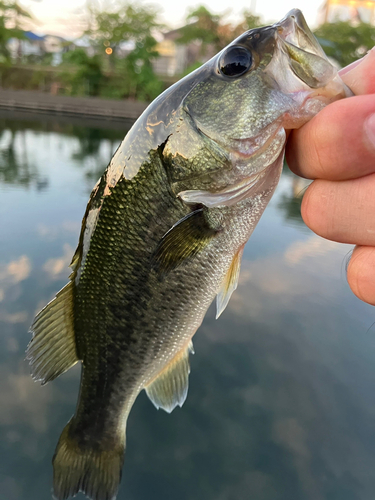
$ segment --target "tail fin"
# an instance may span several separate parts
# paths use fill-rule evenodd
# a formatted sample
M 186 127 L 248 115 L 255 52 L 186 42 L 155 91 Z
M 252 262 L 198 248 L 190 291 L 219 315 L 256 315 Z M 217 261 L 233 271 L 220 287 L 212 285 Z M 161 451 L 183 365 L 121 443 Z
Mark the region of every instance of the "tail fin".
M 64 429 L 61 435 L 53 458 L 54 478 L 54 497 L 58 500 L 66 500 L 69 496 L 74 496 L 79 492 L 83 493 L 93 500 L 115 500 L 118 490 L 121 477 L 125 445 L 125 433 L 123 439 L 119 446 L 104 451 L 86 447 L 81 449 L 75 439 L 69 435 L 70 421 Z

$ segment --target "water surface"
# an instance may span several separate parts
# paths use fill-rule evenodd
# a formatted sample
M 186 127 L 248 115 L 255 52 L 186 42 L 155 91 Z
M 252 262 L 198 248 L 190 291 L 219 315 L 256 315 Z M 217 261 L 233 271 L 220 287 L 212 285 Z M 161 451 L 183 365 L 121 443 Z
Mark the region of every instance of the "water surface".
M 298 194 L 304 188 L 290 172 L 285 171 L 278 189 L 245 250 L 239 286 L 227 309 L 216 322 L 212 306 L 194 340 L 196 354 L 192 357 L 189 394 L 185 405 L 171 414 L 155 410 L 143 392 L 138 398 L 129 417 L 125 463 L 119 500 L 374 500 L 375 483 L 375 309 L 362 303 L 352 295 L 346 282 L 345 261 L 352 247 L 323 240 L 308 230 L 300 219 Z M 23 353 L 29 340 L 28 328 L 35 314 L 67 282 L 69 262 L 77 243 L 81 221 L 90 191 L 126 132 L 126 126 L 102 123 L 98 125 L 62 123 L 51 117 L 26 121 L 2 114 L 0 120 L 0 500 L 51 500 L 52 467 L 51 460 L 61 430 L 74 411 L 79 382 L 79 366 L 43 387 L 31 380 Z

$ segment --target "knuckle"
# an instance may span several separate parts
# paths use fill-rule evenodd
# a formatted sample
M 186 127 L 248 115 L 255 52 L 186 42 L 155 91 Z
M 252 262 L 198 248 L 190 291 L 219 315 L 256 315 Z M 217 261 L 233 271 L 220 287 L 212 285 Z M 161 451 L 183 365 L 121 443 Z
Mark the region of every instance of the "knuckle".
M 336 165 L 339 154 L 336 147 L 337 142 L 335 140 L 334 136 L 337 125 L 333 118 L 333 114 L 328 114 L 327 107 L 321 114 L 316 121 L 315 126 L 311 128 L 309 141 L 310 149 L 309 154 L 312 167 L 315 174 L 315 177 L 325 179 L 331 178 L 331 171 Z
M 316 174 L 315 176 L 319 178 L 319 177 L 324 178 L 326 169 L 326 161 L 327 149 L 323 147 L 321 134 L 318 126 L 311 129 L 310 152 L 310 160 L 313 169 Z

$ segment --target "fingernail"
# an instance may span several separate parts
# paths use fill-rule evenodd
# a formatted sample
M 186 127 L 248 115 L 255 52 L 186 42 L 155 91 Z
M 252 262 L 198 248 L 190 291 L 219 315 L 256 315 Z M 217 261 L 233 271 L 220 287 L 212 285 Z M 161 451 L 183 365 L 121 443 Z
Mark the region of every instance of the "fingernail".
M 364 126 L 365 132 L 369 140 L 372 144 L 375 149 L 375 113 L 371 115 L 365 120 Z
M 339 73 L 341 76 L 351 71 L 360 64 L 363 60 L 363 58 L 359 59 L 360 60 L 355 61 L 349 65 L 339 71 Z

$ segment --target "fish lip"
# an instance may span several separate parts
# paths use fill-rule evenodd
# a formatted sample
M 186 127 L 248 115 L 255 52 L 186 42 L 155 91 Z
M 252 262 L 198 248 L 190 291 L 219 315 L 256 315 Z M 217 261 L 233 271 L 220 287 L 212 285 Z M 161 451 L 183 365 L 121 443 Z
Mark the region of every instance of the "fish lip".
M 312 53 L 317 56 L 327 59 L 323 50 L 308 26 L 300 9 L 293 9 L 281 20 L 273 25 L 276 29 L 276 36 L 283 45 L 291 45 L 306 52 Z M 299 44 L 298 36 L 301 31 L 305 38 L 306 37 L 309 44 L 308 50 Z

